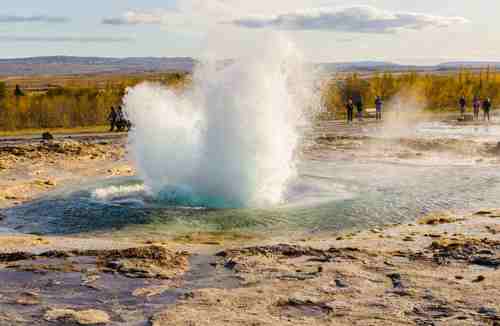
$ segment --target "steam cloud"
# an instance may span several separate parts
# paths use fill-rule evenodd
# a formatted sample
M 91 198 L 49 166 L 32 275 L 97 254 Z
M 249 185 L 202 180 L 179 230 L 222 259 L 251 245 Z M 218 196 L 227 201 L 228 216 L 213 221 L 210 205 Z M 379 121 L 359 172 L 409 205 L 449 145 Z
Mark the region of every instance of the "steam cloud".
M 201 65 L 194 74 L 192 87 L 180 93 L 158 85 L 145 83 L 129 89 L 125 99 L 125 110 L 135 126 L 130 135 L 130 149 L 139 173 L 148 189 L 160 199 L 180 205 L 213 207 L 217 208 L 250 207 L 281 203 L 288 182 L 295 177 L 296 150 L 301 136 L 300 127 L 308 124 L 305 108 L 319 108 L 319 97 L 312 83 L 315 79 L 306 72 L 303 64 L 293 45 L 283 39 L 272 39 L 254 53 L 221 70 L 212 65 Z

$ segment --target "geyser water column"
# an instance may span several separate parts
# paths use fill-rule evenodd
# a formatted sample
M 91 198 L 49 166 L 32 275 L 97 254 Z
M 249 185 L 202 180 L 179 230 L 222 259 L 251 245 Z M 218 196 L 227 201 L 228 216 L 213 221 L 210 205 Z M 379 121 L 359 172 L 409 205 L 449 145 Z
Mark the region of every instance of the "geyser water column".
M 304 110 L 314 110 L 319 102 L 313 86 L 316 79 L 306 72 L 294 45 L 282 39 L 273 37 L 265 48 L 256 53 L 240 59 L 222 69 L 213 64 L 201 64 L 194 73 L 192 84 L 186 90 L 173 90 L 157 84 L 144 83 L 128 90 L 124 100 L 126 113 L 133 123 L 134 128 L 130 135 L 130 151 L 147 188 L 154 196 L 170 204 L 219 208 L 258 207 L 280 203 L 289 181 L 296 176 L 296 151 L 300 138 L 299 128 L 309 123 Z

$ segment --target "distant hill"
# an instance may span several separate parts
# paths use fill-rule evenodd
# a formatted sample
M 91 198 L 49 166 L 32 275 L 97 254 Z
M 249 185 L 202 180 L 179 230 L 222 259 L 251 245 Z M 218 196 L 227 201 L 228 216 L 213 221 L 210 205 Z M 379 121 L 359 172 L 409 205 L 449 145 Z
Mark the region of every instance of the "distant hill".
M 354 62 L 340 62 L 324 63 L 320 63 L 316 64 L 316 66 L 327 72 L 336 72 L 357 71 L 396 71 L 407 70 L 412 68 L 416 68 L 416 66 L 412 66 L 400 65 L 395 63 L 379 61 L 358 61 Z
M 47 57 L 18 58 L 12 59 L 0 59 L 0 75 L 37 75 L 52 74 L 56 75 L 71 74 L 112 73 L 162 72 L 172 71 L 191 72 L 197 62 L 194 59 L 181 57 L 165 58 L 145 57 L 125 58 L 80 57 L 61 56 L 51 56 Z
M 500 62 L 492 61 L 458 61 L 454 62 L 448 62 L 437 65 L 437 68 L 441 70 L 456 69 L 462 68 L 475 69 L 488 68 L 486 67 L 496 68 L 500 68 Z
M 197 63 L 195 59 L 187 57 L 141 57 L 119 58 L 93 57 L 55 56 L 40 57 L 5 59 L 0 59 L 0 76 L 15 75 L 69 75 L 101 73 L 128 73 L 177 71 L 182 72 L 192 72 Z M 476 69 L 488 67 L 500 68 L 500 62 L 466 61 L 448 62 L 433 66 L 402 65 L 390 62 L 380 61 L 358 61 L 354 62 L 328 62 L 311 64 L 326 73 L 356 71 L 364 72 L 385 71 L 405 71 L 409 70 L 424 71 L 445 71 L 463 68 Z M 236 61 L 229 59 L 218 62 L 219 69 L 229 65 Z

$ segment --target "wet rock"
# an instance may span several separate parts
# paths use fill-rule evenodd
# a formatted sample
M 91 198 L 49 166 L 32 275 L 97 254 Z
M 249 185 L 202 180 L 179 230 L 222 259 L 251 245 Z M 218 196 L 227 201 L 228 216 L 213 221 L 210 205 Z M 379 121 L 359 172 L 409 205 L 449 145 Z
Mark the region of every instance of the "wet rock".
M 39 294 L 34 292 L 23 292 L 15 301 L 15 303 L 21 305 L 27 306 L 32 305 L 39 305 L 41 302 L 39 296 Z
M 162 246 L 150 246 L 146 247 L 131 248 L 123 250 L 95 251 L 73 252 L 75 254 L 86 256 L 95 256 L 98 260 L 98 264 L 104 266 L 108 271 L 117 272 L 132 278 L 168 278 L 176 276 L 177 273 L 185 271 L 188 265 L 187 253 L 175 253 Z
M 327 250 L 318 249 L 310 247 L 305 247 L 287 244 L 279 244 L 277 245 L 252 247 L 222 251 L 216 254 L 217 257 L 228 258 L 246 256 L 255 256 L 260 255 L 270 257 L 297 258 L 302 257 L 314 257 L 309 261 L 315 261 L 328 262 L 337 257 L 341 257 L 351 259 L 357 259 L 350 254 L 361 250 L 349 247 L 343 248 L 335 248 L 333 247 Z
M 456 311 L 444 303 L 438 303 L 434 304 L 418 306 L 413 309 L 413 313 L 418 316 L 424 317 L 428 320 L 448 318 L 454 316 L 456 313 Z
M 142 297 L 147 298 L 161 295 L 171 289 L 170 287 L 162 286 L 155 286 L 157 287 L 143 288 L 139 288 L 133 291 L 132 295 L 136 297 Z
M 42 139 L 47 141 L 55 139 L 54 138 L 54 136 L 49 132 L 44 132 L 42 135 Z
M 453 215 L 451 213 L 445 212 L 439 212 L 435 213 L 432 213 L 427 215 L 423 217 L 418 220 L 418 224 L 425 225 L 434 225 L 452 223 L 457 222 L 457 218 Z
M 493 254 L 493 251 L 500 250 L 500 242 L 487 239 L 457 239 L 451 240 L 447 239 L 443 239 L 440 241 L 434 241 L 428 249 L 433 253 L 433 260 L 439 264 L 445 264 L 450 260 L 454 260 L 465 261 L 471 263 L 476 259 L 477 255 L 488 252 Z M 478 262 L 481 262 L 481 259 L 477 259 Z
M 498 313 L 496 309 L 487 307 L 481 307 L 478 309 L 478 313 L 488 318 L 489 319 L 500 321 L 500 316 Z
M 338 288 L 347 288 L 348 286 L 343 280 L 339 279 L 335 279 L 335 283 Z
M 471 259 L 471 263 L 474 264 L 486 267 L 497 268 L 499 268 L 500 266 L 500 258 L 493 258 L 485 256 L 476 256 Z
M 303 247 L 294 245 L 284 244 L 277 244 L 279 245 L 266 246 L 254 247 L 250 247 L 241 249 L 224 251 L 218 253 L 216 256 L 221 257 L 226 257 L 234 255 L 248 255 L 281 256 L 292 258 L 295 258 L 305 256 L 323 256 L 324 251 L 307 247 Z
M 393 287 L 396 288 L 403 288 L 403 284 L 401 279 L 401 275 L 398 273 L 393 273 L 386 276 L 389 277 L 391 279 Z
M 146 247 L 140 247 L 121 250 L 93 250 L 83 251 L 79 250 L 65 251 L 48 251 L 37 255 L 25 252 L 4 253 L 0 253 L 0 261 L 5 263 L 20 262 L 28 260 L 36 260 L 41 258 L 58 259 L 65 259 L 71 257 L 96 257 L 96 262 L 97 268 L 109 272 L 116 272 L 132 278 L 168 278 L 173 277 L 186 271 L 188 267 L 188 254 L 184 252 L 182 253 L 175 253 L 162 246 L 150 246 Z M 9 267 L 32 271 L 60 271 L 64 272 L 79 271 L 72 263 L 61 264 L 60 262 L 47 263 L 41 264 L 34 263 L 30 264 L 20 263 Z
M 35 255 L 29 253 L 23 252 L 15 252 L 11 253 L 0 253 L 0 262 L 8 263 L 9 262 L 14 262 L 18 261 L 31 259 L 35 257 Z
M 294 273 L 292 274 L 287 274 L 278 276 L 278 279 L 283 280 L 294 281 L 294 280 L 298 281 L 302 281 L 314 279 L 320 276 L 316 273 Z
M 234 260 L 231 260 L 227 261 L 224 265 L 225 268 L 227 269 L 234 270 L 237 265 L 237 262 L 233 261 Z
M 64 322 L 75 323 L 79 325 L 103 325 L 107 324 L 111 322 L 110 317 L 106 312 L 99 310 L 93 310 L 95 309 L 77 311 L 72 309 L 49 309 L 44 316 L 45 320 L 53 322 Z
M 308 299 L 298 298 L 292 297 L 287 300 L 278 302 L 278 307 L 282 309 L 282 313 L 291 317 L 300 317 L 304 316 L 320 318 L 322 317 L 326 317 L 331 314 L 334 310 L 332 306 L 328 303 L 322 302 L 318 302 Z
M 57 185 L 57 183 L 53 180 L 48 180 L 43 183 L 47 186 L 53 187 Z

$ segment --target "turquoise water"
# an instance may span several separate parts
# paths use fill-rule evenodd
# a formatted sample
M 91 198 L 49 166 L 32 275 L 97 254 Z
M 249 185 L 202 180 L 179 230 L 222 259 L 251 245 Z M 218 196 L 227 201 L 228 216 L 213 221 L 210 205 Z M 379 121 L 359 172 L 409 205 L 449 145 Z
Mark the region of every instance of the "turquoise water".
M 172 235 L 194 231 L 255 232 L 270 233 L 277 235 L 298 231 L 303 232 L 325 231 L 374 226 L 384 224 L 410 221 L 430 211 L 451 209 L 458 210 L 500 206 L 500 170 L 491 166 L 437 166 L 334 160 L 328 161 L 310 160 L 299 165 L 300 177 L 289 185 L 285 201 L 282 205 L 264 208 L 212 209 L 195 202 L 190 206 L 189 195 L 180 188 L 172 188 L 180 194 L 177 201 L 174 190 L 166 201 L 164 197 L 153 198 L 144 191 L 141 181 L 133 178 L 124 178 L 117 180 L 96 181 L 78 189 L 66 189 L 31 203 L 8 210 L 8 226 L 22 232 L 53 234 L 106 233 Z

